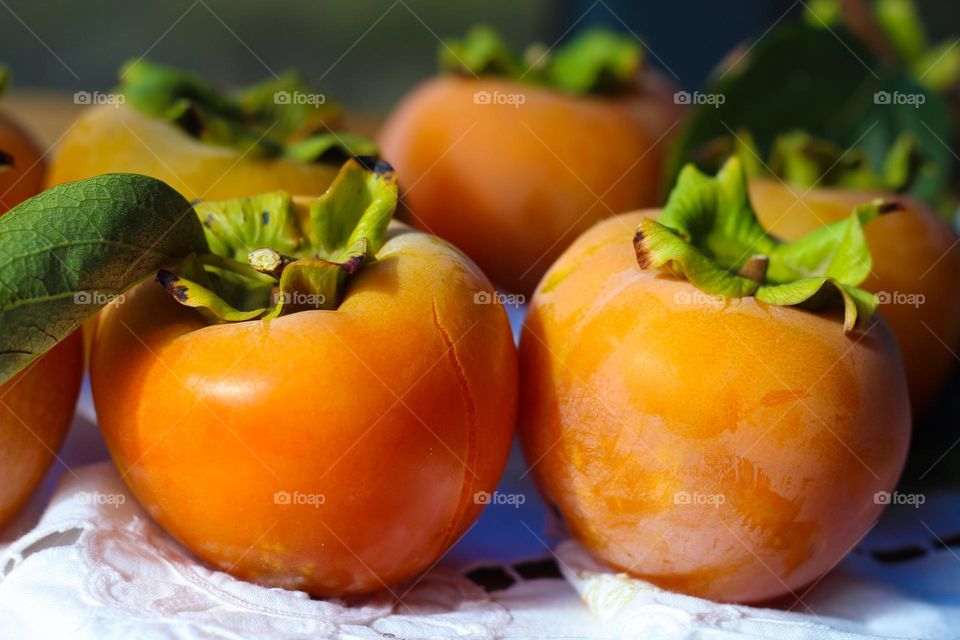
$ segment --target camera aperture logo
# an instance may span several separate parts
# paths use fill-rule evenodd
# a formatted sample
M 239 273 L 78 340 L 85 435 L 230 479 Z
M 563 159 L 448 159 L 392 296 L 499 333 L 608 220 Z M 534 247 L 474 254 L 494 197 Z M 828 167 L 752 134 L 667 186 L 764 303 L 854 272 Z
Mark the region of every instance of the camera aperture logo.
M 726 498 L 724 494 L 720 493 L 707 493 L 680 491 L 674 494 L 673 499 L 674 504 L 679 505 L 705 505 L 717 507 L 726 503 Z
M 124 295 L 99 291 L 78 291 L 74 293 L 74 304 L 81 305 L 92 305 L 103 306 L 114 302 L 123 303 L 124 299 Z
M 899 91 L 890 92 L 882 90 L 874 93 L 874 104 L 879 105 L 905 105 L 917 108 L 926 103 L 926 96 L 922 93 L 903 93 Z
M 924 504 L 926 499 L 924 494 L 907 494 L 896 491 L 892 492 L 883 491 L 879 491 L 874 494 L 874 503 L 878 505 L 910 505 L 917 509 Z
M 510 306 L 517 308 L 526 303 L 526 297 L 522 294 L 505 293 L 498 291 L 491 292 L 487 291 L 477 291 L 474 295 L 474 304 L 484 305 L 498 303 L 503 306 Z
M 298 91 L 276 91 L 273 96 L 274 104 L 281 105 L 310 105 L 316 107 L 323 105 L 326 101 L 326 94 L 318 93 L 310 93 Z
M 274 504 L 284 506 L 309 506 L 314 508 L 318 508 L 325 503 L 325 495 L 321 493 L 304 493 L 297 491 L 290 492 L 286 491 L 278 491 L 273 494 L 273 500 Z
M 300 291 L 294 291 L 284 292 L 276 291 L 273 296 L 273 304 L 281 304 L 299 307 L 321 309 L 326 303 L 326 296 L 322 294 L 312 293 L 308 293 Z
M 74 104 L 88 106 L 107 105 L 111 105 L 117 108 L 126 103 L 126 96 L 119 93 L 105 93 L 97 91 L 90 92 L 86 91 L 79 91 L 74 94 L 73 98 Z
M 474 93 L 474 103 L 478 105 L 502 105 L 511 106 L 518 108 L 526 103 L 526 96 L 522 93 L 515 93 L 496 91 L 491 92 L 483 90 Z
M 121 493 L 104 493 L 96 491 L 82 491 L 77 494 L 75 499 L 79 504 L 86 505 L 109 506 L 114 508 L 118 508 L 126 503 L 126 495 Z
M 725 305 L 729 302 L 724 296 L 708 294 L 698 290 L 691 291 L 679 290 L 674 295 L 674 303 L 681 305 Z
M 718 108 L 725 103 L 726 99 L 725 95 L 721 93 L 705 93 L 698 91 L 691 92 L 685 91 L 679 91 L 674 94 L 674 103 L 680 105 L 692 105 L 696 106 L 707 105 Z
M 920 293 L 911 293 L 895 291 L 891 292 L 882 291 L 876 293 L 874 297 L 877 305 L 886 305 L 890 304 L 899 305 L 910 306 L 917 308 L 925 303 L 925 295 Z
M 525 495 L 521 493 L 503 493 L 496 491 L 492 493 L 484 491 L 479 491 L 474 494 L 474 503 L 481 505 L 509 505 L 518 508 L 525 503 L 526 499 Z

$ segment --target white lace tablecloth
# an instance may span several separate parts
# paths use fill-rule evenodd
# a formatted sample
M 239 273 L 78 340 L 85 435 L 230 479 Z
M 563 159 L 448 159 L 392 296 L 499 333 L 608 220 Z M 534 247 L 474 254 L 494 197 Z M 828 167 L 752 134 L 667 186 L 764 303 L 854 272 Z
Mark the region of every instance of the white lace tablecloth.
M 384 594 L 347 601 L 311 599 L 303 593 L 255 586 L 206 567 L 153 523 L 129 494 L 106 456 L 86 390 L 74 425 L 58 463 L 25 510 L 0 535 L 0 638 L 178 639 L 291 638 L 774 638 L 779 639 L 960 638 L 960 493 L 929 493 L 921 510 L 908 505 L 891 507 L 882 521 L 841 565 L 797 600 L 776 603 L 776 609 L 723 605 L 660 590 L 645 582 L 618 575 L 594 562 L 574 541 L 559 541 L 515 450 L 500 491 L 525 497 L 523 504 L 489 505 L 478 523 L 429 574 Z

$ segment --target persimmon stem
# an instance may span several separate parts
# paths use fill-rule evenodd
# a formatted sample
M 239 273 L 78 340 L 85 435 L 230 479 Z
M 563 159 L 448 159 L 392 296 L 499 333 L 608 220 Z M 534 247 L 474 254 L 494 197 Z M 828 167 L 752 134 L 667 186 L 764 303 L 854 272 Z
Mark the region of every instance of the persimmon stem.
M 198 254 L 197 258 L 201 264 L 222 269 L 259 282 L 265 282 L 268 276 L 256 270 L 249 265 L 239 261 L 220 255 L 210 253 Z
M 739 275 L 761 284 L 765 282 L 767 269 L 769 265 L 769 257 L 765 255 L 754 255 L 747 261 L 739 271 Z
M 280 278 L 286 266 L 296 259 L 286 256 L 271 248 L 267 247 L 262 247 L 250 252 L 248 256 L 248 260 L 250 264 L 257 272 L 265 274 L 277 279 Z

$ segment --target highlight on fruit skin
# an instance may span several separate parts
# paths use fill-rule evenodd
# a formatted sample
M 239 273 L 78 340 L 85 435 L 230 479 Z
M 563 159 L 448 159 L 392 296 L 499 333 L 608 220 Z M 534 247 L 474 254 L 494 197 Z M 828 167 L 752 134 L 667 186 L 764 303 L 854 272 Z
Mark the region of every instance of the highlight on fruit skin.
M 334 179 L 342 162 L 349 157 L 376 154 L 376 146 L 361 135 L 343 130 L 343 108 L 308 85 L 298 73 L 291 71 L 227 95 L 198 75 L 139 59 L 121 68 L 120 82 L 109 103 L 86 108 L 60 142 L 46 184 L 55 185 L 112 172 L 138 173 L 161 179 L 189 199 L 219 200 L 247 196 L 279 189 L 302 195 L 321 195 Z
M 752 293 L 732 294 L 734 286 L 754 287 L 722 260 L 728 246 L 721 241 L 723 224 L 689 203 L 724 201 L 727 208 L 749 207 L 743 174 L 736 199 L 737 180 L 699 177 L 689 170 L 686 194 L 673 193 L 665 211 L 646 210 L 601 221 L 578 239 L 550 269 L 533 297 L 520 341 L 521 390 L 519 428 L 526 461 L 545 499 L 559 511 L 573 536 L 595 556 L 615 568 L 669 589 L 724 602 L 760 602 L 794 592 L 830 570 L 870 528 L 884 506 L 876 494 L 894 489 L 906 457 L 912 419 L 897 342 L 880 316 L 858 322 L 854 333 L 844 333 L 844 315 L 851 313 L 836 290 L 809 308 L 764 302 Z M 686 268 L 673 261 L 641 269 L 633 243 L 635 233 L 657 219 L 662 226 L 699 219 L 692 227 L 668 227 L 687 248 L 670 245 Z M 788 249 L 776 249 L 770 257 L 767 273 L 783 273 L 793 258 Z M 694 251 L 723 273 L 698 268 Z M 762 276 L 756 286 L 777 287 Z
M 399 169 L 404 206 L 400 214 L 412 225 L 450 240 L 474 259 L 498 286 L 529 295 L 548 266 L 576 236 L 604 216 L 657 203 L 662 153 L 682 112 L 667 81 L 642 64 L 640 45 L 632 37 L 597 31 L 587 32 L 546 54 L 544 47 L 532 47 L 522 60 L 493 31 L 480 27 L 441 48 L 443 74 L 423 82 L 402 99 L 383 126 L 378 140 L 384 157 Z

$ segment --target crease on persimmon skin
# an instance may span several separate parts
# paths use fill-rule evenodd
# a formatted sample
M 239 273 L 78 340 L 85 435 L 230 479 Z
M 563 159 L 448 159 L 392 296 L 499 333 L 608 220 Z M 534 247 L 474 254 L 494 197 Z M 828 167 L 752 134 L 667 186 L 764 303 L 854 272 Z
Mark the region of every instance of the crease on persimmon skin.
M 431 311 L 433 323 L 446 350 L 446 359 L 450 364 L 461 391 L 466 411 L 465 420 L 467 428 L 467 450 L 464 465 L 460 498 L 440 548 L 445 549 L 452 543 L 457 533 L 458 527 L 468 508 L 469 502 L 473 497 L 477 479 L 476 468 L 478 457 L 478 430 L 476 406 L 466 373 L 457 351 L 455 342 L 440 320 L 436 300 L 434 298 Z

